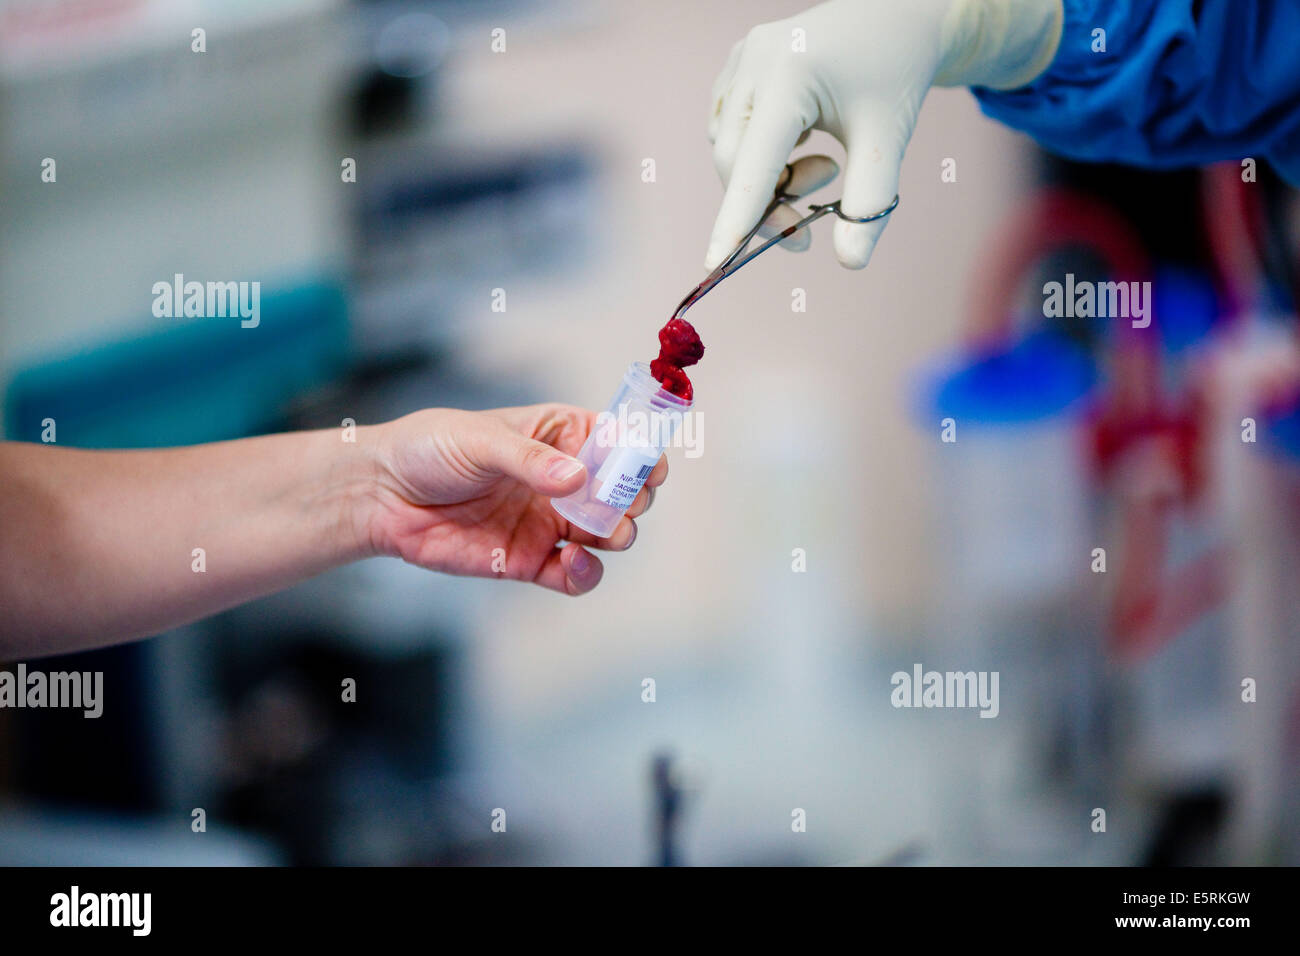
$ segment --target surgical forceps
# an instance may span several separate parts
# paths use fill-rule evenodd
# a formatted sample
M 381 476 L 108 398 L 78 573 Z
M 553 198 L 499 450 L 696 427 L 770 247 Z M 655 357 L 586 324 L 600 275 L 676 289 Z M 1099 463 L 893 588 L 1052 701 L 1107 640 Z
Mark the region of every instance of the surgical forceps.
M 745 252 L 748 245 L 777 207 L 799 197 L 787 194 L 784 190 L 793 176 L 793 168 L 788 164 L 778 184 L 773 198 L 758 221 L 730 254 L 697 286 L 683 299 L 674 312 L 673 318 L 681 318 L 691 306 L 726 278 L 763 252 L 825 215 L 832 213 L 843 221 L 861 224 L 879 220 L 890 214 L 899 204 L 899 195 L 895 196 L 888 206 L 865 217 L 852 217 L 842 213 L 840 200 L 825 204 L 809 204 L 811 212 L 800 220 L 768 239 L 752 251 Z

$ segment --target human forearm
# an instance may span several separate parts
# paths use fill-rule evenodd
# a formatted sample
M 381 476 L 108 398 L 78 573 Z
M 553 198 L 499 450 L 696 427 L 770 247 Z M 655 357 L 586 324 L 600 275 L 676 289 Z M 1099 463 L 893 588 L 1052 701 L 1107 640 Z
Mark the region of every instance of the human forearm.
M 591 550 L 625 550 L 636 539 L 635 521 L 667 474 L 667 461 L 660 462 L 617 527 L 604 539 L 571 525 L 550 506 L 550 499 L 572 493 L 586 481 L 582 464 L 573 457 L 590 433 L 595 414 L 572 406 L 548 404 L 480 412 L 432 408 L 346 435 L 338 430 L 287 434 L 168 450 L 95 452 L 26 444 L 0 445 L 0 660 L 83 649 L 156 633 L 275 591 L 336 566 L 370 555 L 388 554 L 437 572 L 526 581 L 575 597 L 598 585 L 604 566 Z
M 343 442 L 337 430 L 278 435 L 167 450 L 98 452 L 20 444 L 0 445 L 4 494 L 0 501 L 0 607 L 0 659 L 75 650 L 156 633 L 268 593 L 369 553 L 358 504 L 373 484 L 368 441 Z

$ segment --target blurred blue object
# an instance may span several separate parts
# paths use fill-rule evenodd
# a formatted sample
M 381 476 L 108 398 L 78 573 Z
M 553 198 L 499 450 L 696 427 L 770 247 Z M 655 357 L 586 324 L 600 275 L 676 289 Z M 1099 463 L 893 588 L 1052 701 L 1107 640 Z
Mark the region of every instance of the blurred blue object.
M 1231 0 L 1068 0 L 1064 4 L 1063 40 L 1051 65 L 1030 83 L 1011 90 L 974 89 L 984 113 L 1034 137 L 1043 148 L 1075 160 L 1120 162 L 1149 168 L 1170 169 L 1263 155 L 1293 184 L 1300 184 L 1300 127 L 1295 108 L 1300 86 L 1292 44 L 1300 24 L 1300 3 L 1242 3 Z M 1112 37 L 1112 50 L 1106 51 L 1104 37 Z
M 1300 462 L 1300 402 L 1286 410 L 1265 416 L 1262 430 L 1264 439 L 1263 444 L 1266 450 L 1293 462 Z
M 158 447 L 229 439 L 261 431 L 274 425 L 288 402 L 304 391 L 336 379 L 349 366 L 349 328 L 344 292 L 335 282 L 315 281 L 284 291 L 262 295 L 260 325 L 245 330 L 237 318 L 205 318 L 178 320 L 175 326 L 134 339 L 109 343 L 82 353 L 26 368 L 16 374 L 6 390 L 6 435 L 13 440 L 40 441 L 44 419 L 56 421 L 58 444 L 95 448 Z
M 1152 285 L 1154 326 L 1166 351 L 1171 354 L 1177 354 L 1203 340 L 1209 335 L 1221 314 L 1220 302 L 1212 280 L 1204 273 L 1174 266 L 1164 265 L 1157 267 Z
M 961 357 L 936 372 L 931 372 L 923 383 L 920 407 L 927 422 L 934 416 L 992 424 L 1014 425 L 1047 419 L 1070 409 L 1089 395 L 1096 381 L 1096 370 L 1093 362 L 1084 351 L 1055 334 L 1038 332 L 1000 353 Z

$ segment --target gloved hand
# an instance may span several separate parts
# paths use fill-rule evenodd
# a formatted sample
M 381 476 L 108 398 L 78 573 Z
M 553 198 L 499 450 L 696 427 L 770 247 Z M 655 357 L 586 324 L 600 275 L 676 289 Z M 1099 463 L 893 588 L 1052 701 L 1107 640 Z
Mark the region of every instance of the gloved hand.
M 1063 17 L 1062 0 L 831 0 L 788 19 L 760 25 L 734 47 L 713 88 L 709 136 L 714 145 L 714 162 L 726 188 L 705 261 L 710 270 L 726 257 L 762 214 L 793 149 L 814 129 L 827 131 L 843 144 L 848 154 L 841 209 L 846 216 L 863 217 L 886 207 L 897 193 L 901 160 L 929 86 L 972 85 L 1009 90 L 1029 83 L 1050 64 L 1059 42 Z M 836 221 L 833 240 L 837 257 L 845 267 L 864 268 L 888 218 L 865 225 Z M 827 183 L 839 170 L 825 157 L 806 157 L 795 164 L 795 193 L 802 194 Z M 800 218 L 794 209 L 778 209 L 763 232 L 770 235 Z M 790 248 L 808 247 L 807 229 L 781 244 Z

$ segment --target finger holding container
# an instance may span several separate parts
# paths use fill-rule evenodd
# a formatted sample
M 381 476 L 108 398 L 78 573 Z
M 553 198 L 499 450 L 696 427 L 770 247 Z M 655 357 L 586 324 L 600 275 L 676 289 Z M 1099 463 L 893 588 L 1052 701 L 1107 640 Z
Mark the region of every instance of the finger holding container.
M 649 497 L 641 494 L 643 486 L 661 484 L 667 467 L 661 459 L 694 401 L 668 392 L 651 373 L 648 363 L 631 363 L 607 409 L 601 413 L 577 456 L 586 468 L 588 479 L 583 487 L 568 496 L 551 500 L 554 509 L 572 524 L 601 538 L 608 537 L 634 503 Z

